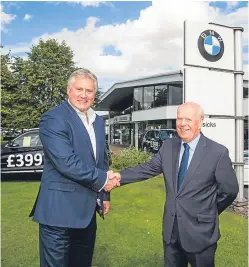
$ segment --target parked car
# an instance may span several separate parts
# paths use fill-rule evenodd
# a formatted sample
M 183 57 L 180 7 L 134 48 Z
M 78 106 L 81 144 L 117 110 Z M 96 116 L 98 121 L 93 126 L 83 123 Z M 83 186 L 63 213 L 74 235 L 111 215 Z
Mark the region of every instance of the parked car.
M 44 158 L 43 147 L 41 141 L 39 137 L 39 129 L 35 128 L 17 136 L 17 137 L 7 143 L 1 145 L 1 174 L 29 173 L 42 172 L 43 168 Z
M 169 138 L 177 137 L 178 136 L 176 130 L 174 129 L 155 129 L 151 130 L 147 130 L 142 138 L 142 142 L 141 146 L 142 150 L 148 152 L 157 153 L 165 140 Z
M 35 173 L 42 173 L 43 170 L 44 158 L 43 146 L 40 139 L 39 134 L 39 128 L 35 128 L 29 130 L 6 143 L 1 145 L 1 174 L 6 175 L 10 174 L 12 175 L 16 174 Z M 110 157 L 109 146 L 107 146 L 109 159 L 111 161 Z

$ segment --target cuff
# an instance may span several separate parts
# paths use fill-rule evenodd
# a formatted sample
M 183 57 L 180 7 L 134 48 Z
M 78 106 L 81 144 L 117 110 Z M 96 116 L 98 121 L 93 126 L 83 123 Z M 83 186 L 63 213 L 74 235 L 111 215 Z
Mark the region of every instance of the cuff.
M 107 172 L 106 175 L 106 180 L 103 186 L 98 192 L 101 192 L 99 191 L 103 190 L 107 183 L 108 177 L 107 176 Z

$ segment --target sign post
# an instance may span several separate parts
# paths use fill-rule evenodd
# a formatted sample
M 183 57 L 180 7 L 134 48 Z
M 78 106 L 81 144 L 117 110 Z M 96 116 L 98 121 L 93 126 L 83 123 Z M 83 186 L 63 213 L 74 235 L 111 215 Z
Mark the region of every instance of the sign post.
M 227 147 L 236 172 L 239 184 L 239 193 L 237 197 L 237 201 L 244 201 L 244 197 L 243 193 L 244 187 L 244 174 L 243 151 L 244 142 L 243 121 L 243 86 L 242 35 L 243 28 L 236 28 L 210 23 L 204 23 L 184 22 L 184 102 L 191 101 L 199 103 L 204 108 L 205 117 L 202 130 L 205 135 Z

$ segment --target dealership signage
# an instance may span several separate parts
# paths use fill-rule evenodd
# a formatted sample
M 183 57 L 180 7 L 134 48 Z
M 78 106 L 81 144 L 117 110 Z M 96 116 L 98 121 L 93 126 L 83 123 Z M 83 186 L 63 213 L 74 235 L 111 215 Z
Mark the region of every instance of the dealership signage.
M 203 107 L 205 116 L 203 124 L 202 131 L 206 136 L 215 141 L 222 144 L 228 148 L 231 159 L 234 163 L 240 186 L 239 200 L 243 198 L 243 102 L 243 91 L 242 40 L 242 28 L 234 28 L 212 23 L 207 23 L 185 22 L 184 25 L 184 102 L 190 101 L 198 103 Z
M 214 68 L 222 70 L 234 70 L 234 30 L 231 28 L 225 27 L 218 25 L 203 23 L 198 23 L 187 21 L 184 25 L 184 65 L 187 66 L 197 66 L 201 67 Z
M 131 115 L 129 114 L 125 115 L 123 115 L 114 117 L 114 123 L 123 122 L 129 122 L 131 119 Z
M 217 61 L 223 56 L 224 50 L 224 43 L 222 38 L 216 31 L 212 30 L 208 29 L 210 30 L 206 30 L 201 33 L 198 39 L 198 48 L 200 53 L 203 57 L 205 59 L 211 62 L 213 62 Z
M 204 118 L 204 121 L 201 130 L 204 135 L 213 140 L 227 147 L 229 151 L 229 155 L 233 163 L 235 160 L 235 144 L 234 140 L 235 132 L 235 123 L 234 119 L 230 119 L 212 118 Z

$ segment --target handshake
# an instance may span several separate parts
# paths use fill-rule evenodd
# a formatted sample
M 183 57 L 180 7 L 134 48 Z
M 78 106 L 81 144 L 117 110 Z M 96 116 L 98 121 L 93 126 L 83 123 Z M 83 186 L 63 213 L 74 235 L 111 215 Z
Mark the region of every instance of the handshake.
M 112 190 L 114 188 L 120 186 L 120 183 L 121 177 L 120 173 L 115 173 L 111 170 L 107 172 L 107 182 L 104 188 L 104 190 L 108 192 Z

